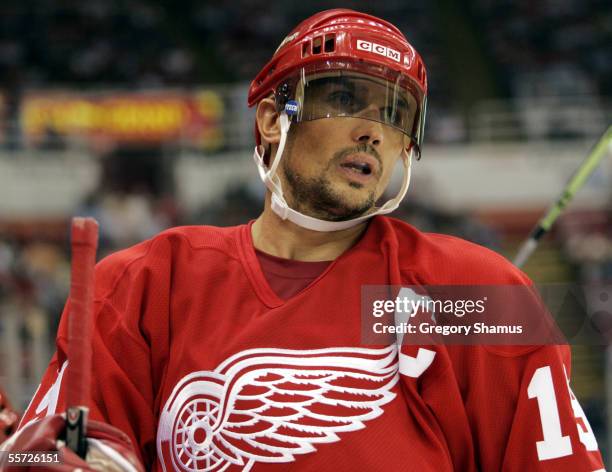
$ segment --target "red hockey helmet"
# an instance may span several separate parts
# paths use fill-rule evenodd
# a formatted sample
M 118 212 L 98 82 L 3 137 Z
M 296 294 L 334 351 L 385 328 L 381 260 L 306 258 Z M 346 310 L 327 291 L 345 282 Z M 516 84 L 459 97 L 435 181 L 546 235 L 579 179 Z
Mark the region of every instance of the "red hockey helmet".
M 426 71 L 422 59 L 398 28 L 388 22 L 373 16 L 347 9 L 333 9 L 316 14 L 299 24 L 282 42 L 271 59 L 258 74 L 250 85 L 248 100 L 249 106 L 256 105 L 260 100 L 273 94 L 279 109 L 293 115 L 296 122 L 335 116 L 357 116 L 358 107 L 353 99 L 351 108 L 310 105 L 307 100 L 343 80 L 362 81 L 361 86 L 367 83 L 367 93 L 385 97 L 386 103 L 381 106 L 381 116 L 374 119 L 399 129 L 409 137 L 419 157 L 422 142 L 426 107 L 427 85 Z M 260 137 L 256 128 L 256 141 L 260 144 Z

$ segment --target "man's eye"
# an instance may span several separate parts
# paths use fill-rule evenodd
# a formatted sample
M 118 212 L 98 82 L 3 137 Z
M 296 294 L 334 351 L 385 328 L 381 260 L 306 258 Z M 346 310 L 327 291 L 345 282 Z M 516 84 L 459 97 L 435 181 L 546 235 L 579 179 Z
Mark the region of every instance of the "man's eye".
M 353 93 L 348 91 L 338 91 L 331 93 L 328 99 L 330 103 L 337 107 L 344 108 L 350 108 L 354 106 L 356 101 L 355 97 Z

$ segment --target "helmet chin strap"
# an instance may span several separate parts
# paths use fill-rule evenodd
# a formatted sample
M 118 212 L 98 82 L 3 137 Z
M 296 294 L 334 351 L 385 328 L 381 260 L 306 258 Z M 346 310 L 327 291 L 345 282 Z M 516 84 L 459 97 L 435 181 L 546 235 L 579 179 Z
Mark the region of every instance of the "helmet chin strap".
M 353 227 L 376 215 L 388 214 L 397 208 L 407 192 L 410 181 L 412 149 L 409 154 L 405 148 L 402 152 L 402 159 L 404 168 L 402 185 L 397 195 L 382 206 L 369 213 L 356 218 L 344 221 L 330 221 L 318 219 L 301 213 L 289 207 L 284 197 L 280 179 L 276 173 L 283 154 L 290 125 L 286 112 L 282 111 L 280 115 L 281 136 L 275 157 L 269 170 L 264 161 L 264 152 L 256 145 L 253 156 L 261 179 L 272 194 L 271 203 L 272 210 L 283 220 L 288 220 L 299 226 L 313 231 L 328 232 L 343 230 Z

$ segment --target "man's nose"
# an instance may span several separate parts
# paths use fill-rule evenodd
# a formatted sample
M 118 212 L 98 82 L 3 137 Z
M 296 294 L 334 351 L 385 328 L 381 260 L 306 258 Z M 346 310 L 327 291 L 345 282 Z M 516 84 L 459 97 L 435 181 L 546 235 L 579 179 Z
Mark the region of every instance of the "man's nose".
M 375 146 L 379 146 L 383 141 L 383 125 L 379 122 L 380 112 L 378 108 L 374 105 L 370 105 L 354 116 L 356 118 L 360 118 L 352 132 L 352 139 L 357 142 L 362 143 L 368 143 Z

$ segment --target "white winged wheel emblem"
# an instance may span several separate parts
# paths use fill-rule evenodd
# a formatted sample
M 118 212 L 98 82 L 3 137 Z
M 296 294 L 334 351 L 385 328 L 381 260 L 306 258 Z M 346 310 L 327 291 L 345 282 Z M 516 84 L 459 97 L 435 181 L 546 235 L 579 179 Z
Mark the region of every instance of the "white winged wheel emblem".
M 162 411 L 157 438 L 158 455 L 164 470 L 193 471 L 223 471 L 231 467 L 248 472 L 256 462 L 285 463 L 295 460 L 295 455 L 315 452 L 317 443 L 329 443 L 341 440 L 337 433 L 355 431 L 365 427 L 364 423 L 384 413 L 381 407 L 397 396 L 391 390 L 399 379 L 396 345 L 380 349 L 354 348 L 335 348 L 312 350 L 254 349 L 241 352 L 227 359 L 213 371 L 199 371 L 187 375 L 175 386 Z

